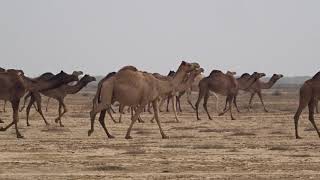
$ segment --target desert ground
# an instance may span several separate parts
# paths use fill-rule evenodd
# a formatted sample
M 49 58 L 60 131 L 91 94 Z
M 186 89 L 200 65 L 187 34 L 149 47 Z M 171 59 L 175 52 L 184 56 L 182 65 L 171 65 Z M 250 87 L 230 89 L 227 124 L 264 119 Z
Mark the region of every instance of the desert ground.
M 6 132 L 0 132 L 0 179 L 212 179 L 320 179 L 320 139 L 309 123 L 306 109 L 300 120 L 299 129 L 303 140 L 296 140 L 294 136 L 293 116 L 298 104 L 298 91 L 281 89 L 279 93 L 274 93 L 275 90 L 264 91 L 264 97 L 265 103 L 270 112 L 265 114 L 258 98 L 254 98 L 254 109 L 249 113 L 247 109 L 248 94 L 241 93 L 238 101 L 242 112 L 238 113 L 233 109 L 236 120 L 230 120 L 229 114 L 219 117 L 215 109 L 215 100 L 212 96 L 209 101 L 209 108 L 214 120 L 209 121 L 201 105 L 200 111 L 202 120 L 197 122 L 194 112 L 183 97 L 182 106 L 184 112 L 179 114 L 181 123 L 175 123 L 173 113 L 164 112 L 160 115 L 163 128 L 170 139 L 161 139 L 157 125 L 149 122 L 152 116 L 146 112 L 142 116 L 146 123 L 136 123 L 132 132 L 133 140 L 126 140 L 124 137 L 130 121 L 128 113 L 124 114 L 123 124 L 114 124 L 108 116 L 106 120 L 107 126 L 116 139 L 108 139 L 96 119 L 95 131 L 90 138 L 87 133 L 89 127 L 89 113 L 94 91 L 83 91 L 76 95 L 71 95 L 65 100 L 69 110 L 62 120 L 66 127 L 60 127 L 53 122 L 57 114 L 57 104 L 51 100 L 49 112 L 44 113 L 51 124 L 47 127 L 37 112 L 33 108 L 30 119 L 31 127 L 26 126 L 25 112 L 21 112 L 19 126 L 25 139 L 17 139 L 13 127 Z M 6 112 L 1 112 L 1 117 L 5 122 L 2 126 L 10 122 L 12 117 L 9 103 Z M 220 110 L 225 99 L 220 96 Z M 195 92 L 192 97 L 194 103 L 197 95 Z M 320 115 L 316 114 L 316 122 L 319 122 Z M 120 114 L 114 114 L 116 118 Z M 43 101 L 47 101 L 44 96 Z

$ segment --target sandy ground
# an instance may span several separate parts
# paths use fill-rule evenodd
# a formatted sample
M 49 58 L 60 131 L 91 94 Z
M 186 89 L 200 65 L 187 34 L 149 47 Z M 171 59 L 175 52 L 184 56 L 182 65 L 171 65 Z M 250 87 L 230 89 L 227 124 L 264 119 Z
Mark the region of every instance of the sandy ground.
M 163 128 L 170 139 L 162 140 L 157 125 L 147 121 L 152 117 L 147 113 L 141 115 L 147 123 L 136 123 L 132 132 L 133 140 L 123 139 L 130 121 L 127 113 L 122 124 L 114 124 L 108 117 L 106 121 L 110 132 L 117 138 L 108 140 L 102 129 L 96 120 L 95 131 L 91 137 L 86 136 L 89 128 L 89 112 L 91 105 L 91 94 L 85 93 L 67 97 L 66 102 L 70 111 L 63 117 L 64 128 L 58 127 L 54 122 L 57 112 L 57 107 L 55 103 L 51 103 L 50 110 L 45 114 L 51 125 L 46 127 L 39 115 L 33 110 L 31 114 L 31 127 L 26 127 L 24 111 L 21 115 L 19 126 L 26 139 L 16 139 L 13 129 L 0 133 L 0 179 L 158 179 L 275 179 L 320 179 L 320 141 L 307 119 L 306 111 L 302 117 L 300 123 L 300 134 L 304 139 L 297 141 L 294 137 L 293 115 L 297 105 L 297 92 L 284 93 L 280 96 L 265 95 L 265 103 L 270 112 L 265 114 L 256 96 L 254 109 L 251 113 L 246 110 L 248 95 L 241 95 L 239 99 L 242 114 L 234 113 L 237 120 L 231 121 L 229 114 L 218 118 L 214 106 L 215 100 L 211 98 L 209 108 L 215 120 L 209 121 L 201 107 L 201 121 L 197 121 L 193 110 L 183 101 L 184 112 L 180 115 L 181 123 L 175 123 L 173 113 L 161 113 L 161 119 Z M 8 104 L 8 112 L 0 114 L 6 125 L 11 119 L 11 111 Z M 319 121 L 319 115 L 316 115 L 316 121 Z

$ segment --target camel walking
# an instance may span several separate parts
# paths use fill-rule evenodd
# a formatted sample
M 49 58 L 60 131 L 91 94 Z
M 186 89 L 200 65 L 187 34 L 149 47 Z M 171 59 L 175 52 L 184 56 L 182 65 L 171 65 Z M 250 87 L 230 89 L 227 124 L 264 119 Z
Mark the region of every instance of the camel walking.
M 19 106 L 20 100 L 24 95 L 27 91 L 35 92 L 43 90 L 46 90 L 57 87 L 64 83 L 70 82 L 75 80 L 75 77 L 67 74 L 62 71 L 51 79 L 50 82 L 39 82 L 35 81 L 30 78 L 26 77 L 20 70 L 15 72 L 10 72 L 0 73 L 0 99 L 10 101 L 12 105 L 13 113 L 13 121 L 5 127 L 0 128 L 0 131 L 5 131 L 13 125 L 15 125 L 16 134 L 17 138 L 24 138 L 21 134 L 18 129 L 19 113 L 18 115 L 19 110 Z
M 200 120 L 198 111 L 200 102 L 204 97 L 204 101 L 203 106 L 210 120 L 212 120 L 207 108 L 207 104 L 209 96 L 209 91 L 212 91 L 218 94 L 220 94 L 227 97 L 226 101 L 227 101 L 229 105 L 228 109 L 225 109 L 221 114 L 220 112 L 219 116 L 224 115 L 229 109 L 231 118 L 233 120 L 235 119 L 232 114 L 232 103 L 234 99 L 238 93 L 239 89 L 239 84 L 238 84 L 236 79 L 230 74 L 225 74 L 222 72 L 218 70 L 213 70 L 208 77 L 205 78 L 200 81 L 199 86 L 199 92 L 198 99 L 196 103 L 196 111 L 197 119 Z M 256 80 L 266 75 L 264 73 L 260 73 L 254 72 L 250 77 L 248 81 L 247 82 L 247 87 L 251 86 Z
M 129 106 L 138 107 L 133 117 L 130 125 L 127 131 L 125 138 L 129 139 L 133 138 L 130 136 L 131 130 L 135 122 L 138 118 L 144 107 L 150 102 L 152 102 L 155 118 L 159 128 L 162 138 L 168 138 L 163 131 L 161 125 L 159 118 L 159 111 L 158 100 L 161 96 L 170 92 L 174 91 L 177 87 L 183 80 L 187 73 L 188 73 L 195 69 L 201 67 L 196 63 L 188 63 L 183 61 L 180 65 L 178 70 L 174 77 L 171 81 L 160 80 L 156 78 L 151 74 L 133 70 L 127 68 L 123 68 L 119 71 L 112 77 L 103 82 L 101 89 L 97 89 L 96 101 L 94 102 L 92 111 L 90 112 L 91 122 L 91 127 L 88 133 L 89 137 L 94 131 L 94 123 L 96 114 L 100 112 L 99 121 L 105 132 L 109 138 L 114 138 L 108 131 L 105 125 L 104 119 L 107 110 L 110 110 L 110 106 L 117 101 L 121 104 L 125 106 Z
M 56 124 L 57 123 L 59 122 L 60 127 L 65 127 L 62 123 L 61 118 L 66 112 L 67 114 L 67 108 L 64 102 L 65 97 L 70 94 L 75 94 L 77 93 L 89 83 L 95 81 L 95 77 L 93 77 L 89 75 L 86 75 L 80 79 L 75 85 L 72 85 L 64 84 L 57 88 L 48 90 L 46 91 L 41 91 L 41 95 L 42 94 L 50 98 L 56 99 L 57 100 L 59 104 L 58 111 L 59 115 L 55 120 Z M 36 100 L 32 97 L 28 105 L 26 110 L 27 114 L 27 126 L 30 126 L 29 121 L 29 115 L 32 105 Z M 38 104 L 38 109 L 40 105 L 41 107 L 41 101 L 39 106 Z M 77 77 L 79 76 L 77 75 L 73 75 Z M 63 112 L 62 110 L 63 107 Z
M 242 89 L 250 93 L 251 95 L 249 102 L 249 106 L 248 107 L 250 111 L 252 108 L 252 101 L 255 95 L 256 94 L 257 94 L 263 106 L 265 112 L 269 112 L 268 111 L 265 106 L 262 96 L 262 89 L 270 89 L 277 81 L 283 77 L 283 75 L 281 74 L 273 74 L 273 75 L 268 82 L 263 82 L 260 80 L 258 80 L 247 89 Z M 246 77 L 249 78 L 249 76 Z
M 319 137 L 320 137 L 320 133 L 318 129 L 314 120 L 314 111 L 316 103 L 316 101 L 320 96 L 320 70 L 314 77 L 308 80 L 304 83 L 300 89 L 299 100 L 299 105 L 294 117 L 295 133 L 296 139 L 301 139 L 301 138 L 298 133 L 298 124 L 299 118 L 303 110 L 306 106 L 308 106 L 309 112 L 309 120 L 315 129 Z

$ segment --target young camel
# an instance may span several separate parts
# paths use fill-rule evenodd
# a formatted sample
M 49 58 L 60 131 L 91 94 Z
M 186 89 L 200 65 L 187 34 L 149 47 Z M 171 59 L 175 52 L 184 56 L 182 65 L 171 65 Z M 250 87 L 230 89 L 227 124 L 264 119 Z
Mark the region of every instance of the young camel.
M 59 108 L 58 109 L 59 115 L 55 120 L 56 123 L 60 122 L 59 123 L 60 127 L 64 127 L 64 126 L 61 121 L 61 117 L 68 111 L 64 102 L 64 98 L 69 94 L 75 94 L 77 93 L 89 83 L 96 80 L 95 77 L 93 77 L 89 75 L 86 75 L 78 81 L 75 85 L 72 85 L 64 84 L 57 88 L 48 90 L 49 91 L 41 91 L 41 95 L 42 94 L 50 98 L 53 98 L 57 100 L 59 104 Z M 35 102 L 35 99 L 31 99 L 28 105 L 26 110 L 27 112 L 27 126 L 30 126 L 29 121 L 29 115 L 32 104 Z M 73 75 L 77 77 L 79 76 L 77 75 Z M 62 109 L 63 107 L 63 111 L 62 113 Z
M 265 112 L 269 112 L 268 111 L 265 106 L 264 103 L 262 96 L 262 92 L 261 94 L 262 89 L 270 89 L 277 81 L 283 77 L 283 75 L 281 74 L 273 74 L 273 75 L 268 82 L 263 82 L 259 80 L 258 80 L 247 89 L 244 89 L 245 91 L 250 92 L 251 96 L 249 101 L 249 105 L 248 107 L 250 111 L 252 108 L 252 101 L 255 94 L 257 94 L 263 106 Z
M 295 135 L 297 140 L 302 138 L 298 135 L 298 124 L 299 118 L 303 110 L 306 106 L 308 106 L 309 112 L 309 120 L 314 127 L 319 137 L 320 137 L 320 133 L 318 129 L 314 120 L 314 112 L 316 101 L 320 96 L 320 70 L 314 77 L 308 80 L 304 83 L 300 89 L 300 92 L 299 105 L 294 117 L 295 131 Z
M 232 114 L 232 103 L 239 90 L 239 86 L 233 75 L 228 74 L 224 74 L 223 72 L 217 70 L 213 70 L 208 77 L 205 78 L 200 81 L 199 86 L 199 94 L 198 99 L 196 103 L 196 111 L 197 119 L 200 120 L 198 110 L 200 101 L 204 98 L 204 102 L 203 106 L 210 120 L 212 120 L 212 119 L 207 109 L 207 103 L 209 96 L 209 91 L 212 91 L 218 94 L 222 95 L 227 96 L 227 101 L 229 105 L 228 109 L 225 109 L 224 112 L 220 113 L 219 116 L 225 114 L 229 109 L 231 118 L 233 120 L 235 119 Z M 251 86 L 256 80 L 266 75 L 264 73 L 260 73 L 254 72 L 251 76 L 247 82 L 247 87 Z
M 47 82 L 38 82 L 31 79 L 25 76 L 20 72 L 15 73 L 13 72 L 0 73 L 0 99 L 10 101 L 12 105 L 13 113 L 13 120 L 10 124 L 5 127 L 0 128 L 0 131 L 5 131 L 13 125 L 15 125 L 16 134 L 17 138 L 24 138 L 19 131 L 17 124 L 19 120 L 19 115 L 18 113 L 20 100 L 24 95 L 27 91 L 36 92 L 43 90 L 46 90 L 60 86 L 62 83 L 66 83 L 74 81 L 74 76 L 68 75 L 62 71 Z
M 125 138 L 129 139 L 133 138 L 130 136 L 131 130 L 135 122 L 138 118 L 144 107 L 150 102 L 152 102 L 155 118 L 157 122 L 162 138 L 168 138 L 162 130 L 161 125 L 159 118 L 159 113 L 158 100 L 161 96 L 170 92 L 174 91 L 177 87 L 183 80 L 186 74 L 199 67 L 199 65 L 195 63 L 188 63 L 183 61 L 180 65 L 178 70 L 173 79 L 169 81 L 160 80 L 156 78 L 150 74 L 132 70 L 128 69 L 123 69 L 118 72 L 112 77 L 103 82 L 101 89 L 98 89 L 97 94 L 97 99 L 94 103 L 92 111 L 90 112 L 91 122 L 91 128 L 88 132 L 88 137 L 92 134 L 94 130 L 94 123 L 96 114 L 100 112 L 99 121 L 105 132 L 109 138 L 114 138 L 108 131 L 105 125 L 104 119 L 107 110 L 110 111 L 110 107 L 113 103 L 117 101 L 121 104 L 125 106 L 129 106 L 138 107 L 133 117 L 130 125 L 127 131 Z

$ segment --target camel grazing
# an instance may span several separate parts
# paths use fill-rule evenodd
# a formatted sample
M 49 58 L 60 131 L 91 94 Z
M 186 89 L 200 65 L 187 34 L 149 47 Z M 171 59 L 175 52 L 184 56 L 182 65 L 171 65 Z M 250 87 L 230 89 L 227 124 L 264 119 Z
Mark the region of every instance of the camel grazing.
M 232 114 L 232 102 L 239 90 L 239 86 L 233 75 L 228 74 L 224 74 L 224 73 L 218 70 L 213 70 L 208 77 L 202 79 L 199 84 L 199 92 L 198 99 L 196 103 L 196 111 L 197 119 L 200 120 L 198 110 L 200 101 L 204 98 L 204 102 L 203 106 L 210 120 L 212 120 L 212 119 L 207 109 L 207 103 L 209 96 L 209 91 L 212 91 L 218 94 L 222 95 L 227 96 L 227 101 L 229 105 L 228 109 L 225 109 L 221 114 L 220 112 L 219 116 L 225 114 L 229 109 L 231 118 L 233 120 L 235 119 Z M 248 81 L 247 82 L 247 87 L 251 86 L 256 80 L 266 75 L 264 73 L 260 73 L 254 72 L 250 77 Z
M 144 107 L 150 102 L 152 102 L 155 118 L 159 128 L 162 138 L 168 138 L 162 130 L 161 125 L 159 118 L 159 112 L 158 101 L 161 96 L 170 92 L 174 91 L 177 87 L 183 80 L 187 73 L 188 73 L 195 69 L 201 67 L 196 63 L 188 63 L 183 61 L 180 65 L 178 70 L 174 77 L 171 81 L 160 80 L 156 78 L 151 74 L 138 71 L 134 71 L 130 69 L 122 69 L 119 71 L 112 77 L 103 82 L 101 89 L 97 89 L 97 99 L 94 103 L 92 111 L 90 112 L 91 122 L 91 127 L 88 133 L 88 137 L 92 134 L 94 130 L 94 123 L 96 114 L 100 112 L 99 121 L 105 132 L 109 138 L 114 138 L 108 131 L 105 125 L 104 119 L 107 110 L 110 110 L 110 106 L 117 101 L 121 104 L 125 106 L 129 106 L 138 107 L 133 117 L 130 125 L 127 131 L 125 138 L 129 139 L 133 138 L 130 136 L 131 130 L 135 122 L 138 118 Z
M 86 75 L 80 79 L 75 85 L 72 85 L 64 84 L 58 87 L 59 88 L 52 89 L 45 91 L 41 91 L 41 95 L 42 94 L 50 98 L 53 98 L 57 100 L 59 104 L 59 108 L 58 109 L 59 115 L 55 120 L 56 123 L 60 122 L 59 123 L 60 127 L 64 127 L 64 126 L 61 121 L 61 117 L 68 111 L 64 102 L 64 98 L 69 94 L 75 94 L 77 93 L 89 83 L 96 80 L 95 77 L 93 77 L 89 75 Z M 26 110 L 27 112 L 27 126 L 30 126 L 29 121 L 29 115 L 32 104 L 36 101 L 34 100 L 36 99 L 32 98 L 29 103 Z M 77 75 L 76 75 L 72 74 L 77 77 L 79 76 Z M 62 109 L 63 107 L 63 111 L 62 113 Z
M 308 106 L 309 112 L 309 120 L 314 127 L 319 137 L 320 137 L 320 133 L 318 129 L 314 120 L 314 111 L 316 103 L 316 101 L 320 96 L 320 70 L 314 77 L 310 79 L 305 82 L 300 89 L 300 92 L 299 105 L 294 117 L 295 131 L 295 135 L 297 140 L 302 138 L 298 135 L 298 124 L 299 118 L 303 110 L 306 106 Z
M 46 90 L 57 87 L 64 83 L 70 82 L 75 80 L 75 77 L 67 74 L 62 71 L 55 76 L 51 78 L 49 82 L 38 82 L 31 79 L 25 76 L 20 72 L 10 72 L 0 73 L 0 99 L 10 101 L 12 105 L 13 113 L 13 120 L 10 124 L 5 127 L 0 128 L 0 131 L 5 131 L 13 125 L 15 125 L 16 134 L 17 138 L 24 138 L 19 131 L 17 124 L 19 120 L 19 113 L 18 115 L 20 99 L 24 96 L 27 91 L 37 92 L 42 90 Z
M 265 106 L 262 96 L 262 92 L 261 94 L 262 89 L 270 89 L 277 81 L 283 77 L 283 75 L 281 74 L 273 74 L 273 75 L 268 82 L 263 82 L 260 80 L 258 80 L 247 89 L 244 89 L 245 91 L 250 92 L 251 96 L 249 101 L 249 105 L 248 107 L 250 111 L 252 108 L 252 101 L 255 94 L 257 94 L 260 99 L 261 102 L 263 106 L 265 112 L 269 112 L 268 111 Z M 248 75 L 247 77 L 249 77 Z

